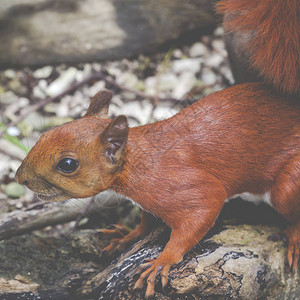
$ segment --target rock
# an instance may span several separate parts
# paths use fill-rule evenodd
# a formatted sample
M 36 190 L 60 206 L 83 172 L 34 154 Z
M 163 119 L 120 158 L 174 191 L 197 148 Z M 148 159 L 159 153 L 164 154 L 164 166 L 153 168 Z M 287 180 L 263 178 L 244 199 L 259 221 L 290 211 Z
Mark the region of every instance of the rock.
M 39 80 L 38 84 L 33 87 L 33 96 L 38 99 L 42 99 L 46 97 L 46 95 L 47 81 L 45 80 Z
M 53 108 L 52 110 L 53 112 L 55 111 L 57 116 L 61 118 L 64 118 L 70 115 L 69 111 L 69 107 L 67 103 L 64 102 L 66 101 L 61 101 L 58 106 Z M 72 97 L 68 96 L 66 96 L 70 98 Z M 66 98 L 65 96 L 64 98 Z
M 171 91 L 177 86 L 179 82 L 179 78 L 173 73 L 169 72 L 170 73 L 165 73 L 155 79 L 157 79 L 158 80 L 154 82 L 153 81 L 154 85 L 152 85 L 152 89 L 156 89 L 155 88 L 158 83 L 159 87 L 159 91 L 163 92 L 164 91 Z
M 225 48 L 224 41 L 221 39 L 217 39 L 213 40 L 211 44 L 213 49 L 218 53 L 222 55 L 225 58 L 227 58 L 227 52 Z
M 221 64 L 222 63 L 224 62 L 224 57 L 221 55 L 215 52 L 216 53 L 214 53 L 207 58 L 205 62 L 207 67 L 214 68 L 218 68 Z
M 64 91 L 68 87 L 76 80 L 77 72 L 78 72 L 76 68 L 74 67 L 70 67 L 64 72 L 46 88 L 46 93 L 47 95 L 52 97 L 56 96 Z
M 153 76 L 150 76 L 145 79 L 145 85 L 146 93 L 153 96 L 156 95 L 157 91 L 156 85 L 157 87 L 157 78 Z
M 33 72 L 33 76 L 36 78 L 41 79 L 48 78 L 51 74 L 53 71 L 53 67 L 51 66 L 45 66 L 43 67 L 38 69 Z
M 6 91 L 5 87 L 2 85 L 0 85 L 0 96 L 4 94 Z
M 17 127 L 13 126 L 11 128 L 10 126 L 7 130 L 7 133 L 12 136 L 18 136 L 20 135 L 20 131 Z
M 173 57 L 179 59 L 181 59 L 183 57 L 183 53 L 181 49 L 175 49 L 172 54 Z
M 200 58 L 185 58 L 187 59 L 182 59 L 174 61 L 172 69 L 175 73 L 181 73 L 185 71 L 187 71 L 191 72 L 195 74 L 200 71 L 201 65 L 201 63 L 204 61 Z
M 138 82 L 138 79 L 136 75 L 131 72 L 122 72 L 117 76 L 116 80 L 118 84 L 123 85 L 129 88 L 135 88 Z
M 178 112 L 179 112 L 181 108 L 179 105 L 172 107 L 171 107 L 168 105 L 161 105 L 159 104 L 155 109 L 153 115 L 154 120 L 157 121 L 163 120 L 169 118 L 174 115 Z
M 19 127 L 20 128 L 22 133 L 26 136 L 31 132 L 36 129 L 41 130 L 45 130 L 45 126 L 44 126 L 46 118 L 44 115 L 44 117 L 39 113 L 35 111 L 34 111 L 31 113 L 24 119 Z
M 3 104 L 10 104 L 17 101 L 18 99 L 18 97 L 11 91 L 7 91 L 4 93 L 0 94 L 0 103 Z
M 81 71 L 77 71 L 76 77 L 76 81 L 81 81 L 85 79 L 86 78 L 91 75 L 92 71 L 92 68 L 91 64 L 85 64 L 83 70 Z
M 214 36 L 219 37 L 223 37 L 224 35 L 224 30 L 222 26 L 218 26 L 214 31 Z
M 9 119 L 14 118 L 15 113 L 22 108 L 27 107 L 29 103 L 29 99 L 22 97 L 16 97 L 12 103 L 6 107 L 5 112 L 4 110 L 4 115 L 8 117 Z
M 25 194 L 25 190 L 24 186 L 19 184 L 15 182 L 11 182 L 11 183 L 2 186 L 5 192 L 9 197 L 16 198 L 21 198 L 19 197 Z
M 4 71 L 4 76 L 7 78 L 11 79 L 15 78 L 17 74 L 16 73 L 15 71 L 11 69 L 8 69 Z
M 190 56 L 193 58 L 203 56 L 207 56 L 205 55 L 209 54 L 209 50 L 208 49 L 203 43 L 198 42 L 194 44 L 193 44 L 189 51 Z
M 94 97 L 95 94 L 99 91 L 105 88 L 105 82 L 103 81 L 98 81 L 92 85 L 89 89 L 88 95 L 90 98 Z
M 25 86 L 20 82 L 19 78 L 15 77 L 9 81 L 8 86 L 9 90 L 13 91 L 16 94 L 20 95 L 25 94 L 27 90 Z
M 179 1 L 161 0 L 158 6 L 155 1 L 141 0 L 126 1 L 120 0 L 111 1 L 107 0 L 88 0 L 82 1 L 56 0 L 52 1 L 42 0 L 2 0 L 0 8 L 0 20 L 1 24 L 0 41 L 0 66 L 37 66 L 64 63 L 73 63 L 115 59 L 136 56 L 141 53 L 153 51 L 161 45 L 178 37 L 188 31 L 215 26 L 216 20 L 214 9 L 215 1 L 201 0 Z
M 172 97 L 173 97 L 176 99 L 184 99 L 184 98 L 186 95 L 192 88 L 195 84 L 196 83 L 196 79 L 193 73 L 189 72 L 186 71 L 181 74 L 178 81 L 178 85 L 175 88 L 172 93 Z
M 148 123 L 150 119 L 153 106 L 149 102 L 149 101 L 131 101 L 133 102 L 124 103 L 121 107 L 117 107 L 113 104 L 110 105 L 110 114 L 115 115 L 123 114 L 129 117 L 129 122 L 130 126 L 142 125 Z
M 208 68 L 207 67 L 202 70 L 202 74 L 201 78 L 204 83 L 208 85 L 213 85 L 216 81 L 216 77 L 214 73 Z

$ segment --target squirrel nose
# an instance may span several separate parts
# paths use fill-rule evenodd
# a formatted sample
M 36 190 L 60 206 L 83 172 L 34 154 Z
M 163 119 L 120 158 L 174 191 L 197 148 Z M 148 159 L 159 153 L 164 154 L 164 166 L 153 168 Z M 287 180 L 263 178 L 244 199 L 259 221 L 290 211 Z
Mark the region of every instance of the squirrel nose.
M 25 178 L 23 177 L 25 176 L 21 176 L 25 173 L 22 172 L 22 168 L 20 167 L 19 167 L 16 173 L 15 177 L 16 181 L 20 184 L 26 185 L 26 187 L 29 183 L 29 181 Z

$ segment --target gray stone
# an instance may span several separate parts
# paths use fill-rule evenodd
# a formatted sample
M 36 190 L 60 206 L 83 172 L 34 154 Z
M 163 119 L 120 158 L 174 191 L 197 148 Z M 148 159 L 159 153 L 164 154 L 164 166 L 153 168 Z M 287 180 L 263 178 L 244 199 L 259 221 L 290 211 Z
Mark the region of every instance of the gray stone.
M 174 61 L 172 69 L 175 73 L 180 73 L 186 71 L 188 71 L 194 73 L 200 72 L 199 71 L 201 67 L 201 63 L 203 62 L 202 58 L 185 58 L 187 59 L 183 59 Z
M 174 89 L 172 93 L 172 96 L 177 99 L 183 99 L 186 95 L 192 88 L 195 84 L 196 83 L 196 79 L 195 75 L 191 72 L 185 71 L 187 72 L 183 72 L 179 77 L 178 84 Z
M 205 62 L 206 65 L 212 68 L 218 68 L 221 64 L 222 63 L 224 62 L 224 57 L 221 55 L 215 52 L 216 53 L 214 53 L 207 58 Z
M 16 136 L 20 135 L 20 131 L 17 127 L 13 126 L 11 128 L 10 126 L 7 130 L 7 133 L 12 136 Z
M 213 85 L 216 81 L 216 77 L 215 73 L 208 68 L 207 67 L 202 70 L 202 74 L 201 78 L 204 83 L 208 85 Z
M 46 88 L 46 93 L 47 95 L 52 97 L 56 96 L 61 93 L 68 87 L 76 80 L 77 72 L 78 72 L 76 68 L 72 67 L 70 67 L 64 72 Z
M 19 184 L 15 182 L 12 182 L 6 185 L 3 185 L 2 187 L 7 195 L 14 198 L 18 198 L 23 195 L 25 194 L 25 190 L 24 186 Z
M 8 91 L 2 94 L 0 94 L 0 104 L 10 104 L 18 100 L 18 98 L 12 91 Z
M 41 79 L 42 78 L 48 78 L 51 74 L 53 70 L 53 67 L 51 66 L 47 66 L 40 68 L 33 72 L 34 77 L 37 78 Z
M 157 1 L 139 0 L 128 1 L 120 0 L 51 0 L 1 0 L 0 13 L 0 24 L 1 28 L 0 37 L 0 66 L 37 66 L 61 63 L 68 63 L 85 62 L 101 60 L 109 60 L 132 56 L 155 49 L 164 43 L 177 38 L 186 31 L 216 25 L 216 18 L 214 12 L 214 1 L 204 0 L 192 0 L 188 1 L 174 0 L 161 0 L 158 5 Z
M 193 44 L 189 51 L 191 57 L 195 57 L 204 56 L 210 53 L 209 52 L 208 48 L 202 43 L 198 42 L 194 44 Z
M 7 78 L 12 79 L 16 77 L 16 71 L 15 71 L 11 69 L 8 69 L 4 71 L 4 76 Z

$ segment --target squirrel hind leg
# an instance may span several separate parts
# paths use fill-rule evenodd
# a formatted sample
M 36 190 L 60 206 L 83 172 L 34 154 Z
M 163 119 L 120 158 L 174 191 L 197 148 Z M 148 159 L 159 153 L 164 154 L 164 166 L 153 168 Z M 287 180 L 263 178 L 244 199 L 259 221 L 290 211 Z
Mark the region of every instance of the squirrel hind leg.
M 286 166 L 282 169 L 277 177 L 275 184 L 271 187 L 271 201 L 274 208 L 288 220 L 290 221 L 290 225 L 284 230 L 284 234 L 288 237 L 289 241 L 288 252 L 288 262 L 291 269 L 295 270 L 299 262 L 300 242 L 300 154 L 296 154 L 296 155 L 292 157 Z
M 134 230 L 130 231 L 127 227 L 120 225 L 112 225 L 112 228 L 108 229 L 102 229 L 98 230 L 100 236 L 106 237 L 119 236 L 119 237 L 112 239 L 108 245 L 104 248 L 102 252 L 108 254 L 106 255 L 111 255 L 115 252 L 123 252 L 130 243 L 147 234 L 151 231 L 153 227 L 156 222 L 156 220 L 154 216 L 148 213 L 143 211 L 142 214 L 140 223 Z

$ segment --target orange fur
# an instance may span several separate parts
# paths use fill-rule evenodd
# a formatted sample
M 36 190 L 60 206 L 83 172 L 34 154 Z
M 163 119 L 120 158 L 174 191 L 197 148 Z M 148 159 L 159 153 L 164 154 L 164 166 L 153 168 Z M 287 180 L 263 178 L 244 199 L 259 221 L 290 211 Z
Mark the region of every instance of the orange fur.
M 226 15 L 224 22 L 225 29 L 231 32 L 237 32 L 249 37 L 243 48 L 244 51 L 249 54 L 250 65 L 258 72 L 265 82 L 272 84 L 275 88 L 283 92 L 291 94 L 300 94 L 300 4 L 298 0 L 222 0 L 217 5 L 218 11 Z

